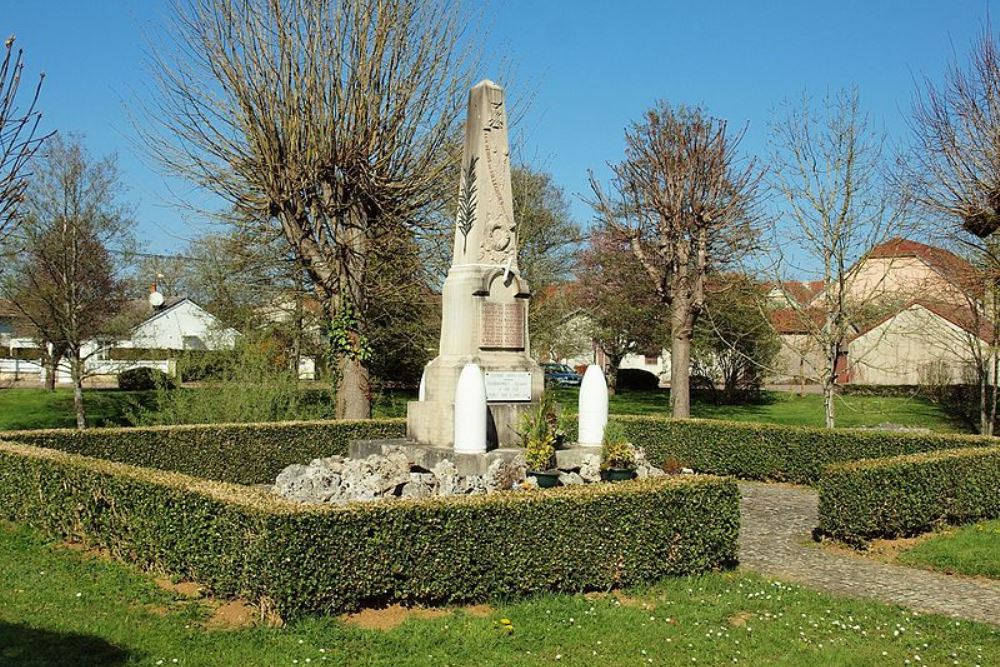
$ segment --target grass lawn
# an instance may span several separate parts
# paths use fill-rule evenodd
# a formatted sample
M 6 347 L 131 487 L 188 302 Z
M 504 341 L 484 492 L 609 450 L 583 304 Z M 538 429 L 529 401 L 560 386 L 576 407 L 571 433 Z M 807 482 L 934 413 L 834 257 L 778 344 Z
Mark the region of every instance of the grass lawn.
M 26 527 L 0 527 L 0 664 L 25 666 L 206 665 L 454 665 L 612 664 L 617 665 L 812 665 L 835 666 L 927 664 L 997 665 L 1000 658 L 1000 630 L 968 622 L 914 614 L 890 606 L 838 598 L 736 572 L 669 580 L 648 588 L 628 590 L 625 596 L 548 595 L 509 604 L 498 604 L 474 614 L 459 610 L 429 618 L 411 617 L 392 630 L 361 629 L 334 618 L 306 619 L 278 629 L 263 627 L 209 631 L 204 627 L 214 605 L 211 601 L 186 599 L 158 587 L 150 578 L 129 567 L 48 543 Z M 513 632 L 505 630 L 500 619 L 509 619 Z
M 875 426 L 884 423 L 892 423 L 906 426 L 927 428 L 941 432 L 956 432 L 961 430 L 939 406 L 919 398 L 850 395 L 838 397 L 836 401 L 837 424 L 841 427 Z M 766 392 L 760 403 L 747 405 L 721 405 L 695 400 L 692 405 L 692 417 L 821 427 L 824 423 L 823 399 L 821 395 L 806 394 L 802 396 L 792 393 Z M 623 391 L 610 399 L 610 413 L 615 414 L 640 414 L 669 416 L 669 391 Z M 578 389 L 563 388 L 555 390 L 557 398 L 568 410 L 575 413 L 577 409 Z
M 837 400 L 838 424 L 844 427 L 877 425 L 886 422 L 931 429 L 941 432 L 961 431 L 937 405 L 918 398 L 859 396 L 844 396 Z M 728 406 L 695 401 L 691 409 L 695 417 L 814 426 L 823 426 L 822 396 L 769 392 L 759 404 Z M 71 390 L 60 389 L 53 393 L 38 389 L 0 389 L 0 430 L 65 427 L 75 427 Z M 128 425 L 128 413 L 136 402 L 151 404 L 153 392 L 126 392 L 110 389 L 85 391 L 89 424 L 93 426 Z M 610 407 L 612 414 L 669 415 L 668 393 L 663 391 L 625 391 L 612 397 Z M 415 392 L 397 392 L 380 393 L 375 400 L 375 416 L 380 417 L 400 417 L 406 415 L 406 402 L 415 399 Z M 556 398 L 571 412 L 577 411 L 578 389 L 555 389 Z
M 1000 580 L 1000 520 L 983 522 L 945 531 L 922 540 L 915 546 L 900 553 L 897 560 L 903 564 L 943 571 L 947 573 L 989 577 Z
M 53 392 L 37 389 L 19 389 L 0 389 L 0 430 L 76 427 L 72 389 L 60 388 Z M 135 392 L 109 389 L 105 390 L 85 390 L 85 404 L 88 426 L 117 426 L 130 424 L 127 417 L 130 408 L 141 402 L 149 403 L 153 392 Z

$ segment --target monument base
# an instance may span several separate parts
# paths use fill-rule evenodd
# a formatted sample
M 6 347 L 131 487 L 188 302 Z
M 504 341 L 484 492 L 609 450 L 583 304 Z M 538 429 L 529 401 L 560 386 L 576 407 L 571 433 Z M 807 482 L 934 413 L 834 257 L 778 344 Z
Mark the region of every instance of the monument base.
M 507 462 L 524 453 L 523 447 L 508 447 L 493 449 L 484 454 L 467 454 L 457 453 L 450 447 L 435 446 L 417 443 L 407 439 L 385 439 L 381 440 L 352 440 L 349 445 L 349 458 L 363 458 L 373 455 L 384 455 L 393 449 L 402 450 L 411 464 L 430 470 L 439 462 L 446 459 L 454 464 L 459 474 L 465 476 L 485 474 L 492 463 L 498 459 Z M 601 447 L 572 445 L 556 451 L 556 468 L 567 470 L 582 467 L 587 456 L 600 456 Z
M 467 454 L 457 453 L 450 447 L 434 446 L 416 443 L 407 439 L 389 439 L 385 440 L 359 440 L 351 441 L 349 447 L 349 458 L 364 458 L 371 455 L 383 455 L 393 449 L 403 450 L 411 464 L 430 470 L 439 462 L 446 459 L 454 464 L 460 476 L 484 475 L 495 460 L 511 461 L 524 451 L 519 448 L 500 448 L 489 451 L 485 454 Z
M 431 446 L 451 449 L 454 445 L 454 403 L 439 401 L 412 401 L 407 404 L 407 439 L 415 443 Z M 487 449 L 518 448 L 521 440 L 517 430 L 522 415 L 538 406 L 536 402 L 487 403 Z

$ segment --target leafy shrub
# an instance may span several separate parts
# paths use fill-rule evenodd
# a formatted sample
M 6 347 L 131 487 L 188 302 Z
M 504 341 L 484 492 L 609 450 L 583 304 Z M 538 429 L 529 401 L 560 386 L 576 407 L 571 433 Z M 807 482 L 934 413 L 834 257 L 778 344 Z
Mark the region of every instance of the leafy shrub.
M 14 444 L 0 442 L 0 519 L 25 522 L 54 536 L 79 538 L 89 545 L 108 549 L 113 555 L 204 583 L 220 596 L 238 595 L 269 606 L 284 617 L 336 612 L 394 600 L 427 603 L 482 600 L 544 591 L 577 591 L 650 582 L 665 576 L 698 573 L 723 567 L 735 560 L 740 496 L 733 481 L 714 478 L 661 478 L 616 485 L 574 486 L 533 493 L 512 493 L 317 507 L 293 504 L 255 489 Z
M 307 462 L 315 458 L 347 454 L 350 440 L 357 439 L 399 438 L 405 436 L 405 419 L 382 420 L 289 422 L 256 424 L 225 424 L 89 429 L 82 431 L 71 429 L 58 429 L 2 432 L 2 438 L 27 444 L 135 465 L 182 473 L 207 479 L 242 484 L 272 483 L 279 472 L 290 464 Z
M 139 367 L 126 370 L 120 373 L 117 378 L 118 386 L 121 390 L 142 391 L 148 391 L 156 389 L 162 389 L 169 390 L 177 387 L 174 379 L 159 369 L 144 367 Z
M 654 374 L 646 370 L 638 369 L 625 368 L 618 370 L 616 388 L 619 390 L 656 390 L 659 386 L 659 378 Z
M 525 451 L 525 458 L 529 469 L 539 471 L 547 470 L 552 466 L 555 456 L 555 448 L 559 435 L 559 419 L 550 393 L 544 391 L 536 407 L 522 414 L 519 422 L 518 433 Z
M 980 436 L 941 435 L 891 431 L 830 429 L 708 420 L 674 420 L 667 418 L 644 416 L 619 416 L 611 420 L 621 423 L 633 444 L 644 449 L 650 461 L 658 465 L 672 457 L 697 471 L 753 479 L 815 484 L 827 464 L 937 450 L 994 445 L 996 440 Z
M 860 543 L 872 538 L 906 536 L 926 531 L 941 523 L 960 523 L 990 518 L 1000 518 L 1000 447 L 949 450 L 842 464 L 829 467 L 820 479 L 819 528 L 821 533 L 847 542 Z
M 321 393 L 318 401 L 316 391 L 304 392 L 296 371 L 289 368 L 288 361 L 270 340 L 241 339 L 235 350 L 214 351 L 185 356 L 178 363 L 178 373 L 185 382 L 198 378 L 202 385 L 196 390 L 158 391 L 154 407 L 137 409 L 129 416 L 134 423 L 140 425 L 252 422 L 323 419 L 333 417 L 334 403 L 331 390 Z
M 350 439 L 404 438 L 406 421 L 402 419 L 349 421 L 314 421 L 247 424 L 221 424 L 113 429 L 23 431 L 2 433 L 2 437 L 28 444 L 240 484 L 270 483 L 285 466 L 335 454 L 346 454 Z M 646 416 L 613 417 L 610 424 L 620 424 L 631 444 L 643 448 L 650 461 L 658 466 L 672 458 L 697 471 L 753 479 L 815 484 L 827 464 L 938 450 L 993 445 L 997 440 L 977 436 L 937 435 L 890 431 L 828 429 L 706 420 L 678 420 Z M 576 439 L 576 423 L 564 424 L 569 442 Z
M 610 421 L 606 426 L 603 434 L 601 464 L 602 469 L 615 468 L 632 468 L 635 464 L 635 453 L 620 423 Z

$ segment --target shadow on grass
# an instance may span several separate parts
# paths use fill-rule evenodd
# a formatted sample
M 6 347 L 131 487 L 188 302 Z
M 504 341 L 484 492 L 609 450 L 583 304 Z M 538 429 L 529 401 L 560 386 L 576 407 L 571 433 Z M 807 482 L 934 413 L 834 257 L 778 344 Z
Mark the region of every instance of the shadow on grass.
M 73 665 L 81 667 L 111 667 L 124 664 L 132 655 L 130 651 L 111 644 L 96 636 L 51 631 L 34 628 L 24 625 L 0 621 L 0 666 L 37 667 L 57 665 Z

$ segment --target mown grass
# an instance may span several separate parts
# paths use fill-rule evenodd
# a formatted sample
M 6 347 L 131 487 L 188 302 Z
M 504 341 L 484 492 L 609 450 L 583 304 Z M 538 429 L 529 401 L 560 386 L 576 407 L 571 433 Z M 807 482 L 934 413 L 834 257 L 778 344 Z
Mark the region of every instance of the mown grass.
M 850 395 L 836 397 L 837 426 L 846 428 L 878 425 L 888 423 L 911 427 L 927 428 L 940 432 L 956 432 L 960 430 L 945 412 L 935 403 L 916 397 L 893 397 Z M 751 404 L 721 405 L 697 399 L 692 402 L 692 416 L 699 418 L 821 427 L 825 424 L 822 395 L 775 392 L 765 392 L 760 401 Z M 614 414 L 669 415 L 669 391 L 633 391 L 621 391 L 610 399 L 610 412 Z M 579 390 L 574 388 L 553 389 L 566 410 L 576 413 Z
M 0 389 L 0 430 L 52 428 L 68 428 L 76 426 L 72 390 L 65 388 L 60 388 L 52 392 L 41 389 L 18 389 Z M 84 390 L 88 426 L 119 426 L 130 425 L 128 414 L 138 404 L 151 405 L 154 392 L 110 390 Z
M 525 665 L 548 664 L 585 665 L 813 665 L 834 666 L 926 664 L 996 665 L 1000 651 L 1000 631 L 988 626 L 914 613 L 876 603 L 839 598 L 737 572 L 667 580 L 648 588 L 628 590 L 625 597 L 582 595 L 544 595 L 525 601 L 495 604 L 485 618 L 458 610 L 434 619 L 411 618 L 393 630 L 365 630 L 331 617 L 301 620 L 280 628 L 259 627 L 208 631 L 204 626 L 212 607 L 210 602 L 184 599 L 157 587 L 149 577 L 121 563 L 108 562 L 46 542 L 29 528 L 0 525 L 0 665 L 205 665 Z
M 939 406 L 919 398 L 851 395 L 837 398 L 838 425 L 842 427 L 875 426 L 886 423 L 925 428 L 940 432 L 961 431 Z M 718 405 L 705 401 L 695 400 L 692 407 L 693 417 L 810 426 L 823 426 L 822 396 L 767 392 L 759 403 L 740 405 Z M 75 426 L 71 390 L 61 388 L 54 392 L 20 388 L 0 390 L 0 430 L 70 427 Z M 155 392 L 125 392 L 117 390 L 87 390 L 85 394 L 88 414 L 88 424 L 95 426 L 129 425 L 129 415 L 138 403 L 154 410 Z M 623 391 L 611 398 L 610 409 L 613 414 L 669 415 L 669 393 L 665 391 Z M 399 417 L 406 415 L 406 402 L 416 398 L 414 392 L 394 391 L 377 394 L 373 411 L 376 417 Z M 578 389 L 554 389 L 558 401 L 570 412 L 577 412 Z M 316 406 L 312 404 L 310 416 L 315 418 Z M 206 391 L 202 389 L 184 389 L 183 391 Z M 333 414 L 332 401 L 329 414 Z
M 900 553 L 897 560 L 903 564 L 937 570 L 952 574 L 959 574 L 1000 579 L 1000 520 L 982 522 L 946 531 L 923 540 L 912 548 Z
M 76 426 L 72 390 L 65 388 L 59 388 L 53 392 L 34 388 L 0 389 L 0 430 L 59 428 L 71 428 Z M 156 391 L 123 391 L 115 389 L 87 389 L 84 394 L 88 426 L 134 426 L 130 418 L 140 405 L 149 410 L 156 410 Z M 406 415 L 406 401 L 414 397 L 406 393 L 382 393 L 375 397 L 375 417 L 397 417 Z M 186 388 L 179 391 L 195 392 L 208 391 L 200 388 Z M 308 417 L 315 418 L 318 411 L 310 404 L 311 412 Z M 332 399 L 329 406 L 329 418 L 333 417 Z

